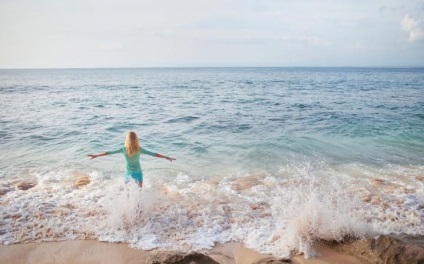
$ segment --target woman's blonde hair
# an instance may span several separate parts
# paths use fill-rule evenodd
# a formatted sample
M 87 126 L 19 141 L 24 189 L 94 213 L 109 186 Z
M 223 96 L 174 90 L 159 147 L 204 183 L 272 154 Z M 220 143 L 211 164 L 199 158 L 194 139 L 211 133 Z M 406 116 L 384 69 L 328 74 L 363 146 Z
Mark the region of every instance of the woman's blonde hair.
M 135 132 L 130 131 L 127 135 L 126 138 L 125 145 L 126 151 L 128 155 L 130 157 L 139 152 L 140 152 L 141 148 L 140 147 L 139 140 Z

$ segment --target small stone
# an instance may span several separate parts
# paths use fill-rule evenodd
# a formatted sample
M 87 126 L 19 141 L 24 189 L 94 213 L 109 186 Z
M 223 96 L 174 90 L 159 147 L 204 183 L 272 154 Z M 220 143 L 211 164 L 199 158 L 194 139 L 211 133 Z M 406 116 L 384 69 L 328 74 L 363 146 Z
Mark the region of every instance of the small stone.
M 2 196 L 9 192 L 10 191 L 12 190 L 9 188 L 0 188 L 0 196 Z
M 34 187 L 37 184 L 30 182 L 20 181 L 22 182 L 18 182 L 16 185 L 17 188 L 21 190 L 27 190 Z
M 424 181 L 424 175 L 419 175 L 421 176 L 416 176 L 416 179 L 419 181 Z
M 374 186 L 380 186 L 384 184 L 385 182 L 385 180 L 377 178 L 373 178 L 372 180 L 371 178 L 371 184 Z
M 80 176 L 75 182 L 75 186 L 78 188 L 80 188 L 90 183 L 90 179 L 89 176 Z
M 243 191 L 251 188 L 255 186 L 260 184 L 260 182 L 257 176 L 248 176 L 250 177 L 245 177 L 239 178 L 235 180 L 234 181 L 231 188 L 236 191 Z

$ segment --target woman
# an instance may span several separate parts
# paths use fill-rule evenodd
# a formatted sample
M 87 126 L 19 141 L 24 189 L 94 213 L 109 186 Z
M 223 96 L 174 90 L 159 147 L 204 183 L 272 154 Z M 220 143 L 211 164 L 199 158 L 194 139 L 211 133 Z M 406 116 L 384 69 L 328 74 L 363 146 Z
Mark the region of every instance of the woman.
M 125 181 L 126 183 L 131 179 L 135 180 L 140 188 L 142 187 L 143 179 L 143 175 L 140 164 L 140 154 L 144 154 L 152 156 L 166 159 L 172 162 L 176 158 L 173 158 L 156 153 L 151 152 L 145 149 L 140 147 L 139 140 L 135 132 L 130 131 L 126 137 L 125 146 L 113 151 L 109 151 L 96 155 L 88 155 L 92 159 L 103 156 L 110 155 L 118 153 L 122 153 L 125 157 L 126 161 L 126 166 Z

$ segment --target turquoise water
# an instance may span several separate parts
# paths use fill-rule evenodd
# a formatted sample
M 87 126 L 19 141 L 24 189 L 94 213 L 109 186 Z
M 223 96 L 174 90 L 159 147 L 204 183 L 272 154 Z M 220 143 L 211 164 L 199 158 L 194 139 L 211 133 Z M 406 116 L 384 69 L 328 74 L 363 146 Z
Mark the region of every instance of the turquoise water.
M 1 148 L 0 173 L 3 188 L 8 192 L 0 198 L 10 204 L 3 212 L 13 211 L 28 199 L 48 199 L 42 195 L 44 188 L 60 185 L 67 190 L 68 199 L 78 204 L 77 193 L 85 190 L 73 190 L 72 183 L 77 174 L 89 175 L 92 181 L 83 195 L 109 187 L 118 196 L 117 186 L 123 182 L 124 165 L 122 157 L 114 156 L 90 160 L 85 155 L 116 149 L 124 143 L 126 133 L 131 130 L 136 132 L 147 149 L 177 158 L 175 163 L 144 157 L 141 161 L 147 183 L 142 195 L 156 198 L 160 189 L 187 198 L 186 202 L 191 204 L 198 189 L 214 195 L 207 202 L 216 206 L 208 209 L 210 214 L 224 214 L 216 208 L 223 200 L 213 202 L 216 197 L 224 196 L 231 210 L 257 203 L 264 203 L 263 209 L 270 214 L 288 209 L 276 209 L 281 203 L 292 204 L 291 210 L 309 201 L 332 203 L 336 200 L 350 199 L 355 192 L 362 192 L 358 202 L 347 209 L 335 208 L 336 214 L 340 216 L 359 204 L 363 211 L 357 218 L 366 223 L 374 222 L 370 232 L 351 228 L 355 234 L 370 233 L 402 233 L 424 235 L 423 210 L 420 204 L 424 202 L 422 176 L 424 172 L 424 69 L 360 68 L 161 68 L 157 69 L 74 69 L 40 70 L 0 70 L 0 144 Z M 270 246 L 267 237 L 245 236 L 233 231 L 240 227 L 230 226 L 234 233 L 208 239 L 206 235 L 219 226 L 220 230 L 227 230 L 224 223 L 204 226 L 205 233 L 198 239 L 207 242 L 186 242 L 190 248 L 206 248 L 215 243 L 240 240 L 253 248 L 276 255 L 285 255 L 287 250 Z M 108 241 L 120 241 L 134 243 L 140 248 L 159 247 L 171 248 L 177 244 L 160 237 L 159 230 L 164 230 L 162 225 L 147 231 L 134 231 L 138 235 L 122 238 L 103 238 Z M 268 227 L 271 231 L 261 231 L 269 236 L 287 230 L 291 220 L 286 214 L 251 223 Z M 390 215 L 408 215 L 398 221 L 388 221 L 384 200 L 398 204 L 400 200 L 404 201 Z M 37 186 L 26 192 L 14 188 L 12 183 L 23 179 L 36 182 Z M 374 216 L 365 216 L 370 205 L 362 195 L 378 196 L 383 202 L 373 204 Z M 3 244 L 24 241 L 12 233 L 9 237 L 3 234 Z M 367 186 L 377 179 L 383 179 L 387 184 L 377 190 Z M 323 199 L 326 193 L 347 188 L 351 194 L 342 193 Z M 182 233 L 193 235 L 190 221 L 181 225 Z M 313 184 L 331 186 L 335 184 L 333 189 L 310 189 Z M 215 181 L 209 189 L 198 184 Z M 302 196 L 295 207 L 291 197 Z M 79 216 L 62 222 L 74 223 Z M 307 194 L 315 191 L 317 196 L 313 199 Z M 157 219 L 166 223 L 172 217 Z M 156 237 L 146 243 L 145 237 Z M 95 238 L 104 237 L 103 230 Z M 28 240 L 47 239 L 42 236 Z M 239 183 L 240 179 L 252 181 Z M 409 213 L 418 214 L 414 219 Z M 263 196 L 264 191 L 271 197 Z
M 114 149 L 122 143 L 128 130 L 133 130 L 138 133 L 144 146 L 179 157 L 178 167 L 193 170 L 193 163 L 210 166 L 240 166 L 252 169 L 271 169 L 297 157 L 324 158 L 331 163 L 357 162 L 380 165 L 390 164 L 422 164 L 424 159 L 424 69 L 274 68 L 202 68 L 197 69 L 128 69 L 38 70 L 3 70 L 0 74 L 0 84 L 2 112 L 1 117 L 1 143 L 3 155 L 0 166 L 2 170 L 10 167 L 55 166 L 84 167 L 93 166 L 84 156 L 88 153 Z M 110 160 L 114 167 L 120 163 Z

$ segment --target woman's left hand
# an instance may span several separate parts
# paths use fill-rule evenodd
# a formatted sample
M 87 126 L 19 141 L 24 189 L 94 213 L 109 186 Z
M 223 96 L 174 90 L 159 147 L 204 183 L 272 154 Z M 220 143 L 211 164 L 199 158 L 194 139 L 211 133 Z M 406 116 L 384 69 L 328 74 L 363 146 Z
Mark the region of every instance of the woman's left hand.
M 169 157 L 165 157 L 166 159 L 172 162 L 172 161 L 177 159 L 170 157 Z

